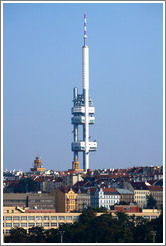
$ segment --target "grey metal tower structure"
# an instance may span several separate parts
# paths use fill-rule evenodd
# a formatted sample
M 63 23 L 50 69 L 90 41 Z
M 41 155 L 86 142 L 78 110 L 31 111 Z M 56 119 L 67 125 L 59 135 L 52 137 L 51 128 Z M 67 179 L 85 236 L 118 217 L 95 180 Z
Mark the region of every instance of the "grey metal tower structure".
M 88 171 L 86 170 L 89 169 L 89 152 L 92 151 L 96 151 L 97 149 L 97 143 L 96 141 L 90 142 L 89 139 L 89 124 L 94 124 L 95 122 L 95 116 L 94 118 L 95 108 L 93 107 L 93 103 L 91 98 L 89 98 L 89 49 L 86 43 L 87 39 L 86 30 L 86 15 L 84 15 L 84 45 L 82 48 L 82 74 L 83 90 L 82 94 L 78 94 L 78 89 L 74 88 L 73 102 L 72 115 L 73 115 L 72 119 L 72 123 L 74 128 L 73 132 L 74 134 L 74 138 L 72 144 L 72 150 L 74 153 L 73 170 L 75 165 L 76 166 L 78 167 L 78 152 L 83 152 L 83 167 L 84 171 Z M 83 139 L 81 140 L 78 139 L 78 129 L 82 124 L 83 130 Z

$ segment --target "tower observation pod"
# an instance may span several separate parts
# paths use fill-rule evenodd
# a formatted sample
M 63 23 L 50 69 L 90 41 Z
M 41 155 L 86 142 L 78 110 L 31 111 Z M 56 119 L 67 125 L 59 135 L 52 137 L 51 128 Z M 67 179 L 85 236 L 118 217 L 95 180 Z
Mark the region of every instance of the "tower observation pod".
M 91 98 L 89 98 L 89 49 L 87 45 L 86 24 L 86 15 L 84 15 L 84 45 L 82 48 L 82 81 L 83 89 L 82 94 L 78 94 L 78 89 L 74 87 L 73 100 L 73 107 L 71 111 L 72 115 L 73 132 L 74 136 L 71 148 L 74 153 L 74 157 L 73 164 L 72 168 L 74 169 L 79 166 L 78 163 L 78 152 L 83 152 L 83 167 L 84 171 L 88 171 L 86 170 L 89 169 L 89 152 L 98 150 L 97 149 L 97 143 L 96 141 L 90 142 L 89 131 L 89 125 L 95 123 L 95 116 L 94 118 L 95 108 L 93 107 L 93 103 Z M 83 139 L 81 140 L 78 139 L 78 130 L 80 125 L 80 128 L 82 124 L 83 134 Z

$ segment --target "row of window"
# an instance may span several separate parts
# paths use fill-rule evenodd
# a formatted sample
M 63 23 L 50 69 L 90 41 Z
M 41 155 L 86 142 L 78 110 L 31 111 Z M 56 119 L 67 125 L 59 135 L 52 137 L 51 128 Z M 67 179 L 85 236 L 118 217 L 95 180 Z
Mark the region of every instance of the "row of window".
M 138 198 L 142 199 L 146 199 L 146 196 L 144 195 L 142 196 L 135 196 L 135 198 L 137 198 L 138 200 Z
M 119 196 L 101 196 L 100 194 L 100 198 L 104 198 L 108 199 L 108 198 L 113 199 L 116 198 L 114 199 L 119 198 L 121 197 Z M 98 198 L 98 195 L 94 196 L 97 198 Z
M 69 200 L 69 204 L 75 204 L 75 201 L 73 200 Z
M 31 202 L 42 202 L 49 203 L 53 203 L 55 201 L 52 199 L 40 200 L 36 200 L 32 199 L 28 201 Z
M 3 230 L 3 233 L 9 234 L 11 230 L 9 229 L 5 229 L 7 230 Z M 51 223 L 52 228 L 53 227 L 57 227 L 57 223 Z M 59 223 L 59 225 L 63 225 L 64 223 Z M 40 224 L 39 226 L 41 226 L 41 224 L 42 223 L 37 223 Z M 73 224 L 71 223 L 65 223 L 67 224 Z M 31 227 L 31 225 L 28 226 Z M 32 222 L 31 224 L 33 224 Z M 30 224 L 30 223 L 29 222 L 29 224 Z M 33 228 L 33 225 L 32 226 Z M 16 227 L 17 227 L 17 226 L 16 225 Z
M 27 227 L 28 224 L 28 227 L 34 227 L 35 225 L 35 223 L 27 223 L 29 224 L 25 223 L 21 223 L 21 227 Z M 43 225 L 45 227 L 49 227 L 50 225 L 50 223 L 42 223 L 44 224 L 40 223 L 36 223 L 36 226 L 42 226 Z M 20 227 L 20 223 L 13 223 L 13 227 Z M 12 227 L 12 223 L 6 223 L 6 227 L 10 227 L 11 228 Z M 51 223 L 51 227 L 57 227 L 57 223 Z
M 149 192 L 141 191 L 135 191 L 135 194 L 149 194 Z
M 114 204 L 119 202 L 119 200 L 100 200 L 101 203 L 109 203 Z
M 24 216 L 20 216 L 22 217 L 17 216 L 13 216 L 13 220 L 20 220 L 20 217 L 22 221 L 23 219 L 23 221 L 28 219 L 29 220 L 35 220 L 35 216 L 28 216 L 30 217 Z M 36 220 L 42 220 L 43 217 L 43 220 L 50 220 L 49 216 L 43 216 L 45 217 L 40 216 L 36 216 Z M 12 216 L 6 216 L 6 221 L 10 221 L 12 220 Z M 58 216 L 58 220 L 65 220 L 65 216 Z M 57 216 L 51 216 L 51 220 L 57 220 Z M 66 220 L 72 220 L 72 216 L 66 216 Z M 74 220 L 78 220 L 78 217 L 80 216 L 74 216 Z M 4 221 L 4 216 L 3 219 Z

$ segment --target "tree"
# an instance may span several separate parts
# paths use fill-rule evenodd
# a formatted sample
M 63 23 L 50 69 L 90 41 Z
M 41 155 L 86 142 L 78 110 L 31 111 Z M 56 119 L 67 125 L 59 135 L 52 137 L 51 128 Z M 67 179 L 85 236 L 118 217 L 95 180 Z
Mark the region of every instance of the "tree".
M 43 227 L 36 226 L 36 227 L 29 228 L 29 233 L 28 237 L 30 242 L 33 243 L 31 242 L 39 243 L 44 242 L 45 234 L 44 236 L 44 231 Z
M 25 229 L 16 227 L 17 228 L 12 228 L 10 232 L 10 235 L 7 237 L 5 237 L 5 242 L 14 243 L 25 243 L 27 238 L 27 231 Z
M 163 214 L 162 214 L 157 218 L 152 220 L 148 223 L 152 226 L 153 229 L 152 230 L 156 232 L 156 236 L 155 239 L 156 243 L 162 243 L 163 241 Z
M 48 243 L 52 243 L 52 242 L 56 243 L 60 242 L 60 237 L 58 229 L 50 228 L 52 229 L 50 229 L 46 231 L 45 230 L 44 236 L 45 234 L 45 242 Z
M 152 231 L 153 229 L 151 225 L 150 225 L 148 220 L 143 218 L 144 217 L 139 216 L 138 218 L 137 216 L 135 223 L 136 221 L 136 225 L 134 229 L 134 242 L 137 243 L 152 243 L 153 238 L 152 237 Z
M 83 211 L 83 212 L 79 217 L 79 222 L 82 224 L 88 224 L 92 218 L 93 219 L 96 215 L 96 213 L 93 208 L 89 207 L 88 208 Z
M 157 201 L 151 196 L 153 195 L 149 195 L 148 197 L 147 195 L 147 208 L 150 209 L 154 209 L 156 206 Z
M 25 179 L 21 179 L 17 186 L 15 187 L 14 192 L 16 193 L 20 193 L 33 192 L 37 190 L 35 181 L 33 179 L 29 178 L 23 178 Z

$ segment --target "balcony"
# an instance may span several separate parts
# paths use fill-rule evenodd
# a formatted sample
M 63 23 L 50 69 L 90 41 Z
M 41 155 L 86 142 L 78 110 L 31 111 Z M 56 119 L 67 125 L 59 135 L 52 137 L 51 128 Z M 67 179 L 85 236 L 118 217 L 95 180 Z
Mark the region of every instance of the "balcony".
M 83 141 L 79 141 L 81 142 L 73 142 L 72 145 L 72 151 L 85 151 L 85 142 Z M 89 142 L 89 151 L 96 151 L 97 149 L 97 142 Z
M 85 122 L 85 116 L 76 116 L 72 117 L 71 122 L 72 120 L 72 124 L 84 124 Z M 89 124 L 94 124 L 95 122 L 95 117 L 90 116 L 89 119 Z
M 84 114 L 85 112 L 85 107 L 83 106 L 76 106 L 72 108 L 71 111 L 72 114 L 79 113 L 80 113 Z M 93 107 L 89 107 L 88 110 L 89 113 L 94 114 L 95 112 L 95 108 Z

